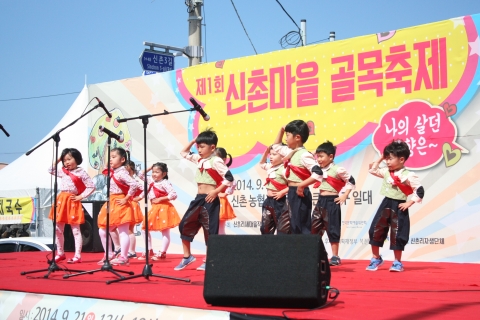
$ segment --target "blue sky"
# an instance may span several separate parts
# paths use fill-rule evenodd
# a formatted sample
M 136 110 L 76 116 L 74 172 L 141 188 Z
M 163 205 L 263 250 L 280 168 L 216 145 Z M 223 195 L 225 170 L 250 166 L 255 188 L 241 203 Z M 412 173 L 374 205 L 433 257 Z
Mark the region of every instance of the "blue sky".
M 88 84 L 98 83 L 139 76 L 142 72 L 138 59 L 144 48 L 143 41 L 155 42 L 180 47 L 188 46 L 188 14 L 183 0 L 95 1 L 91 0 L 51 1 L 1 0 L 0 5 L 0 100 L 9 100 L 0 102 L 0 122 L 11 135 L 7 137 L 0 131 L 0 162 L 10 163 L 30 149 L 43 138 L 60 119 L 76 98 L 76 94 L 37 99 L 11 100 L 15 99 L 75 92 L 79 92 L 84 86 L 86 75 Z M 307 19 L 307 44 L 329 37 L 330 31 L 335 31 L 337 40 L 408 27 L 466 15 L 480 13 L 480 0 L 417 0 L 389 1 L 371 0 L 365 1 L 349 0 L 324 1 L 320 0 L 279 0 L 299 26 L 301 19 Z M 230 0 L 204 0 L 204 18 L 203 41 L 206 33 L 206 62 L 251 55 L 255 53 L 237 17 Z M 258 54 L 282 49 L 279 43 L 280 37 L 297 28 L 275 0 L 233 0 Z M 176 68 L 187 67 L 187 59 L 178 56 L 175 60 Z

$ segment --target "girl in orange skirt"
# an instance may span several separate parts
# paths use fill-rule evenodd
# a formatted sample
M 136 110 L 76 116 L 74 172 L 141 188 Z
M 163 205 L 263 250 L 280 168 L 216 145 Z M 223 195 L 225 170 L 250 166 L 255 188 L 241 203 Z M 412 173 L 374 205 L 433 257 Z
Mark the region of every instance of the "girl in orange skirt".
M 236 216 L 232 207 L 228 200 L 227 196 L 233 194 L 235 186 L 235 183 L 233 183 L 232 186 L 227 188 L 224 193 L 220 193 L 218 194 L 220 201 L 220 213 L 219 230 L 218 235 L 222 235 L 226 234 L 225 229 L 226 221 L 236 218 Z M 219 147 L 215 149 L 215 155 L 221 158 L 225 163 L 228 168 L 232 163 L 232 156 L 226 152 L 224 148 Z M 228 164 L 226 161 L 228 156 L 229 158 Z
M 138 188 L 135 194 L 135 197 L 131 200 L 131 204 L 133 208 L 134 214 L 134 221 L 130 224 L 129 229 L 129 233 L 130 245 L 128 253 L 128 258 L 137 258 L 136 251 L 135 252 L 136 244 L 136 239 L 134 231 L 135 225 L 142 223 L 144 219 L 142 211 L 138 202 L 139 201 L 144 198 L 144 190 L 143 183 L 138 182 Z M 129 161 L 126 167 L 129 174 L 132 178 L 136 172 L 135 168 L 135 164 L 133 161 Z
M 133 199 L 129 200 L 132 206 L 134 214 L 134 221 L 130 225 L 129 230 L 129 234 L 130 244 L 128 252 L 128 258 L 131 259 L 131 258 L 136 259 L 137 257 L 135 249 L 136 247 L 136 238 L 134 232 L 135 225 L 143 222 L 143 214 L 140 208 L 138 201 L 144 198 L 143 187 L 143 183 L 139 183 L 139 187 L 136 192 Z M 114 247 L 114 253 L 115 257 L 120 256 L 121 251 L 120 240 L 119 236 L 118 229 L 116 229 L 110 233 L 110 234 Z M 128 172 L 131 177 L 134 178 L 135 170 L 135 163 L 130 160 L 126 166 Z M 128 156 L 130 157 L 129 151 L 127 151 Z
M 133 178 L 129 174 L 125 166 L 129 161 L 127 152 L 122 148 L 115 148 L 111 150 L 110 159 L 111 170 L 109 174 L 105 169 L 103 173 L 110 176 L 110 194 L 109 205 L 110 209 L 109 216 L 109 223 L 110 233 L 118 228 L 119 234 L 121 251 L 119 256 L 111 261 L 112 265 L 128 265 L 128 252 L 130 245 L 130 241 L 128 233 L 130 226 L 134 221 L 134 208 L 129 200 L 133 199 L 139 187 L 139 183 Z M 106 236 L 107 204 L 106 202 L 99 213 L 98 220 L 99 233 L 104 250 L 106 246 Z M 98 263 L 103 265 L 106 256 Z M 113 251 L 112 254 L 109 258 L 113 258 Z
M 170 201 L 176 199 L 177 195 L 172 185 L 168 180 L 168 168 L 166 164 L 157 162 L 146 170 L 147 172 L 152 171 L 152 177 L 147 179 L 148 185 L 148 196 L 152 205 L 151 209 L 148 213 L 148 227 L 149 231 L 148 235 L 148 247 L 149 253 L 153 253 L 150 231 L 162 231 L 162 245 L 160 251 L 152 257 L 152 260 L 166 259 L 166 252 L 170 243 L 170 229 L 178 226 L 181 220 L 174 206 Z M 143 180 L 145 179 L 145 172 L 139 173 L 139 178 Z M 139 259 L 145 259 L 145 252 Z M 141 229 L 145 230 L 145 220 Z
M 56 228 L 55 232 L 56 236 L 57 253 L 55 257 L 55 263 L 66 259 L 64 251 L 64 229 L 65 225 L 70 223 L 75 242 L 75 253 L 74 257 L 68 260 L 67 263 L 81 263 L 82 237 L 79 225 L 85 222 L 83 209 L 80 201 L 88 196 L 95 190 L 93 182 L 84 169 L 78 167 L 83 161 L 81 153 L 77 149 L 71 148 L 67 148 L 62 151 L 61 156 L 49 169 L 49 173 L 53 175 L 57 169 L 57 177 L 61 178 L 60 188 L 61 192 L 56 199 L 56 205 L 57 209 L 56 214 Z M 54 220 L 54 206 L 52 206 L 49 216 L 50 219 Z M 56 168 L 59 162 L 62 162 L 63 166 L 60 170 Z

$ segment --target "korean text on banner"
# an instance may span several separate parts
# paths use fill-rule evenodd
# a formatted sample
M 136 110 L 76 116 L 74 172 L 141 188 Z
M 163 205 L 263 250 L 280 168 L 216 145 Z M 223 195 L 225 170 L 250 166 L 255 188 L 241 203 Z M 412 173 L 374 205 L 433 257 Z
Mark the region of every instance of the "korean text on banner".
M 25 197 L 23 198 L 0 198 L 0 224 L 9 224 L 32 223 L 35 219 L 35 208 L 34 199 L 30 197 Z

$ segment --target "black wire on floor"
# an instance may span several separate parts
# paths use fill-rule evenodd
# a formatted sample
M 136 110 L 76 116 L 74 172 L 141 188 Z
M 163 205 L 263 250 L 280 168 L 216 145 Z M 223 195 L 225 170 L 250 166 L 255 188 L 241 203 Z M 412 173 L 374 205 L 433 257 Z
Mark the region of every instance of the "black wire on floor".
M 329 291 L 327 301 L 329 297 L 331 300 L 324 304 L 318 307 L 306 310 L 296 310 L 292 309 L 288 310 L 284 310 L 282 313 L 285 319 L 292 319 L 294 318 L 289 318 L 286 314 L 286 312 L 309 312 L 326 308 L 327 307 L 333 303 L 338 297 L 340 293 L 340 292 L 337 288 L 326 286 L 327 290 Z

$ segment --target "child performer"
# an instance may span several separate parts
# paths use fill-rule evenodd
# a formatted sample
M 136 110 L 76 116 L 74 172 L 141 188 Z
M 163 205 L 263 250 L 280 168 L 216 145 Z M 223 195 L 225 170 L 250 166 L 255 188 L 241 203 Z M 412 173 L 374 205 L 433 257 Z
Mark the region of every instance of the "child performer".
M 74 257 L 68 260 L 67 263 L 81 263 L 82 237 L 79 225 L 85 222 L 83 209 L 80 201 L 90 195 L 95 190 L 93 182 L 84 169 L 78 167 L 83 161 L 81 153 L 77 149 L 71 148 L 67 148 L 62 151 L 61 156 L 49 169 L 49 173 L 54 175 L 57 170 L 57 177 L 61 178 L 60 188 L 61 192 L 57 197 L 56 226 L 55 232 L 56 236 L 57 253 L 54 258 L 56 262 L 62 261 L 66 259 L 64 251 L 64 229 L 65 225 L 70 223 L 75 242 L 75 253 Z M 54 220 L 54 206 L 52 206 L 49 216 L 50 219 Z M 59 162 L 62 162 L 63 166 L 60 170 L 56 168 Z
M 226 221 L 236 218 L 236 216 L 232 207 L 228 200 L 227 195 L 233 194 L 235 187 L 235 183 L 232 183 L 232 185 L 226 189 L 224 193 L 219 193 L 220 205 L 220 212 L 219 214 L 220 218 L 218 235 L 226 235 L 225 229 Z M 215 151 L 215 155 L 223 160 L 228 168 L 232 163 L 232 156 L 226 152 L 225 148 L 218 147 Z M 230 158 L 229 163 L 225 163 L 228 156 Z
M 316 150 L 317 161 L 323 172 L 323 181 L 320 183 L 315 183 L 314 188 L 319 187 L 319 198 L 312 214 L 312 234 L 317 234 L 321 235 L 326 230 L 332 250 L 332 257 L 329 264 L 336 266 L 341 265 L 341 260 L 338 254 L 341 229 L 341 206 L 345 201 L 350 193 L 355 187 L 355 179 L 347 172 L 345 168 L 337 166 L 333 161 L 336 153 L 336 147 L 329 141 L 318 146 Z M 339 196 L 340 192 L 345 186 L 345 192 Z
M 138 201 L 142 200 L 144 195 L 143 190 L 143 184 L 139 183 L 138 188 L 135 194 L 133 199 L 128 199 L 131 203 L 134 213 L 134 221 L 130 225 L 129 230 L 129 234 L 130 244 L 128 252 L 128 258 L 137 258 L 135 250 L 136 246 L 136 238 L 134 232 L 135 225 L 143 222 L 143 214 L 141 210 Z M 115 257 L 119 256 L 121 252 L 120 238 L 119 237 L 118 229 L 114 229 L 110 234 L 110 236 L 114 245 L 114 251 Z M 131 160 L 127 162 L 126 168 L 130 176 L 134 179 L 135 169 L 135 163 Z M 126 151 L 129 158 L 130 156 L 129 151 Z
M 286 195 L 289 189 L 287 180 L 283 177 L 284 171 L 282 157 L 280 154 L 269 147 L 267 147 L 259 163 L 261 168 L 267 171 L 267 178 L 265 184 L 267 191 L 267 197 L 262 206 L 262 217 L 260 230 L 262 234 L 274 234 L 276 229 L 278 234 L 290 234 L 290 222 L 288 208 L 286 204 Z M 266 162 L 268 155 L 271 163 Z
M 127 152 L 122 148 L 115 148 L 111 150 L 110 159 L 111 170 L 109 174 L 105 169 L 103 173 L 110 176 L 110 214 L 109 221 L 110 233 L 117 228 L 119 232 L 121 251 L 120 256 L 110 261 L 114 265 L 128 265 L 128 251 L 130 246 L 130 242 L 128 233 L 130 224 L 134 222 L 134 215 L 132 205 L 129 200 L 134 197 L 139 187 L 139 183 L 129 175 L 128 171 L 125 167 L 129 160 Z M 98 217 L 99 234 L 104 248 L 106 247 L 106 232 L 107 204 L 105 203 L 102 207 Z M 103 264 L 106 256 L 98 264 Z
M 294 120 L 287 124 L 287 126 L 281 128 L 279 133 L 274 142 L 272 149 L 283 157 L 285 172 L 284 176 L 288 182 L 289 189 L 287 197 L 289 210 L 291 219 L 291 233 L 296 234 L 311 234 L 312 195 L 308 186 L 317 181 L 321 182 L 323 173 L 312 154 L 305 149 L 303 145 L 308 139 L 309 135 L 309 129 L 306 123 L 302 120 Z M 286 146 L 281 144 L 282 139 L 284 132 L 286 136 Z
M 369 232 L 370 242 L 373 256 L 366 270 L 371 271 L 376 271 L 384 262 L 382 258 L 379 254 L 379 248 L 383 246 L 385 240 L 390 226 L 390 249 L 394 251 L 395 260 L 391 266 L 390 271 L 400 272 L 404 270 L 401 260 L 402 252 L 409 239 L 410 225 L 408 208 L 415 203 L 421 203 L 424 196 L 424 189 L 421 184 L 419 177 L 404 167 L 405 161 L 409 158 L 410 152 L 408 145 L 403 140 L 395 140 L 386 146 L 383 151 L 383 156 L 370 165 L 369 172 L 374 175 L 383 179 L 383 181 L 380 193 L 385 196 L 379 207 L 370 227 Z M 387 167 L 379 168 L 379 164 L 385 159 Z M 412 194 L 411 198 L 407 202 L 407 197 Z
M 134 217 L 134 221 L 130 224 L 129 229 L 129 236 L 130 244 L 128 252 L 128 259 L 133 258 L 133 259 L 137 258 L 136 251 L 135 252 L 136 244 L 136 239 L 134 231 L 135 225 L 142 223 L 144 218 L 143 213 L 138 202 L 139 201 L 144 198 L 144 192 L 143 183 L 138 183 L 138 188 L 134 195 L 134 198 L 130 200 L 133 209 Z M 130 176 L 133 178 L 136 171 L 134 162 L 130 160 L 127 164 L 126 168 Z
M 166 252 L 170 243 L 170 229 L 179 225 L 180 221 L 180 217 L 172 203 L 170 201 L 175 200 L 177 195 L 172 185 L 168 180 L 168 166 L 164 163 L 157 162 L 148 168 L 147 172 L 152 171 L 152 177 L 147 177 L 148 185 L 148 196 L 152 205 L 151 209 L 148 213 L 148 227 L 149 231 L 148 235 L 148 249 L 151 254 L 153 252 L 150 231 L 162 231 L 162 246 L 159 252 L 152 257 L 152 260 L 166 259 Z M 146 172 L 139 172 L 139 178 L 143 180 L 145 179 Z M 146 256 L 144 252 L 140 260 L 144 260 Z M 141 229 L 145 230 L 145 220 Z
M 181 156 L 196 164 L 198 169 L 195 178 L 198 185 L 198 193 L 195 199 L 191 203 L 180 223 L 179 228 L 183 245 L 184 257 L 180 263 L 173 270 L 181 270 L 196 260 L 194 256 L 191 255 L 190 244 L 201 227 L 203 228 L 204 235 L 206 246 L 210 234 L 218 234 L 220 202 L 218 195 L 233 184 L 233 177 L 222 159 L 214 155 L 215 148 L 218 142 L 218 138 L 214 131 L 207 129 L 198 135 L 196 139 L 190 142 L 181 152 Z M 198 154 L 194 154 L 190 153 L 190 149 L 196 142 Z M 200 271 L 205 270 L 205 263 L 196 269 Z

